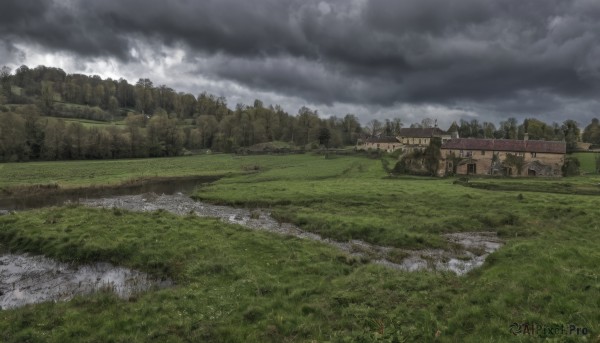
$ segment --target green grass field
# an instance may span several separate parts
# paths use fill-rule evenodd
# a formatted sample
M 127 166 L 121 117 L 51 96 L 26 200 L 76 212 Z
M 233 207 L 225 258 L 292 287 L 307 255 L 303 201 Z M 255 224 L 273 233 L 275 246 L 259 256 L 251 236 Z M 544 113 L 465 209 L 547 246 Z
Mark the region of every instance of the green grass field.
M 388 176 L 379 160 L 356 157 L 327 158 L 309 155 L 279 156 L 251 156 L 210 155 L 181 158 L 121 161 L 0 164 L 1 186 L 56 182 L 65 187 L 118 182 L 144 176 L 229 175 L 213 184 L 197 190 L 194 197 L 205 201 L 251 207 L 269 207 L 278 218 L 295 223 L 307 230 L 342 240 L 356 238 L 384 245 L 408 248 L 447 247 L 441 233 L 467 231 L 496 231 L 506 244 L 490 256 L 482 267 L 463 277 L 437 272 L 402 272 L 356 260 L 324 244 L 253 231 L 207 219 L 176 216 L 161 212 L 150 215 L 75 207 L 39 210 L 0 217 L 0 243 L 8 250 L 41 253 L 67 262 L 109 261 L 175 279 L 178 286 L 141 295 L 132 301 L 123 301 L 106 292 L 64 303 L 49 303 L 0 312 L 0 340 L 8 342 L 148 342 L 323 342 L 537 342 L 545 340 L 560 342 L 600 342 L 600 281 L 597 267 L 600 263 L 600 218 L 599 197 L 556 190 L 600 182 L 597 176 L 557 179 L 486 179 L 472 181 L 500 185 L 493 189 L 468 188 L 447 179 Z M 508 329 L 513 322 L 586 327 L 588 335 L 559 334 L 512 335 Z M 56 179 L 62 172 L 70 176 Z
M 72 161 L 17 163 L 0 164 L 0 188 L 22 186 L 56 184 L 63 188 L 108 185 L 113 185 L 141 178 L 161 177 L 233 175 L 238 174 L 256 172 L 256 168 L 286 168 L 290 165 L 302 164 L 308 166 L 322 159 L 322 157 L 305 155 L 273 157 L 265 156 L 243 157 L 228 155 L 198 155 L 194 156 L 152 159 L 129 159 L 90 161 Z
M 575 157 L 580 161 L 580 167 L 582 171 L 582 172 L 590 174 L 597 174 L 596 169 L 596 156 L 600 154 L 600 153 L 580 152 L 581 153 L 577 153 L 571 154 Z

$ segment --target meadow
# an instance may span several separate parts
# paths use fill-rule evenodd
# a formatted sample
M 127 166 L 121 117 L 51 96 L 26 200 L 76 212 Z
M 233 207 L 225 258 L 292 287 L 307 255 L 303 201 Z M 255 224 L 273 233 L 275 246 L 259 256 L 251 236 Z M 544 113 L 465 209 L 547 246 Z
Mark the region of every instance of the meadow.
M 597 174 L 596 165 L 596 156 L 600 156 L 600 153 L 582 152 L 578 152 L 580 153 L 574 153 L 573 156 L 577 158 L 580 162 L 581 166 L 580 165 L 581 169 L 584 173 L 593 174 Z
M 0 242 L 5 250 L 38 253 L 64 261 L 79 263 L 107 261 L 175 279 L 176 287 L 148 292 L 126 302 L 107 292 L 78 298 L 70 302 L 41 304 L 0 312 L 0 340 L 8 342 L 181 342 L 192 341 L 226 342 L 477 342 L 600 341 L 600 281 L 597 267 L 600 263 L 600 216 L 597 196 L 580 194 L 577 187 L 592 187 L 600 181 L 598 176 L 555 179 L 471 179 L 470 183 L 492 184 L 497 187 L 467 187 L 453 178 L 390 177 L 381 160 L 359 156 L 329 157 L 305 154 L 290 156 L 252 156 L 210 155 L 165 159 L 93 162 L 61 162 L 0 165 L 0 185 L 6 187 L 56 182 L 65 187 L 120 183 L 135 178 L 153 176 L 222 175 L 223 179 L 193 191 L 195 199 L 236 206 L 269 208 L 278 219 L 295 223 L 304 229 L 340 240 L 357 239 L 400 248 L 450 248 L 440 234 L 453 232 L 496 231 L 506 244 L 488 258 L 483 266 L 462 277 L 446 272 L 406 272 L 393 270 L 352 257 L 324 244 L 249 230 L 210 219 L 156 212 L 150 215 L 72 206 L 31 211 L 0 217 Z M 542 332 L 514 336 L 509 329 L 514 322 L 583 327 L 588 334 Z
M 90 161 L 59 161 L 0 164 L 0 188 L 9 189 L 13 187 L 23 187 L 41 185 L 55 185 L 61 188 L 87 187 L 113 185 L 133 182 L 137 180 L 158 177 L 215 176 L 226 176 L 256 172 L 258 167 L 266 168 L 274 166 L 285 168 L 291 164 L 316 161 L 317 157 L 307 155 L 271 157 L 267 156 L 257 156 L 250 158 L 246 158 L 233 155 L 215 154 L 217 155 L 200 155 L 180 157 L 106 160 Z

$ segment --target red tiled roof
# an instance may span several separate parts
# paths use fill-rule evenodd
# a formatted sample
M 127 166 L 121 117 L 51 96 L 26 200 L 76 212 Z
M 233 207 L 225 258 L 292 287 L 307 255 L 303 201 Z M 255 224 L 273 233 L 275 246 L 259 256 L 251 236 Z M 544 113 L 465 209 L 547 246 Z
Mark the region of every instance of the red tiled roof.
M 463 138 L 457 138 L 455 139 L 451 139 L 442 144 L 442 149 L 467 150 L 479 150 L 500 151 L 523 152 L 549 153 L 566 154 L 566 143 L 561 141 L 516 140 L 498 139 L 485 139 Z
M 438 128 L 401 128 L 399 131 L 398 136 L 403 137 L 415 138 L 424 137 L 433 137 L 447 134 L 446 132 Z

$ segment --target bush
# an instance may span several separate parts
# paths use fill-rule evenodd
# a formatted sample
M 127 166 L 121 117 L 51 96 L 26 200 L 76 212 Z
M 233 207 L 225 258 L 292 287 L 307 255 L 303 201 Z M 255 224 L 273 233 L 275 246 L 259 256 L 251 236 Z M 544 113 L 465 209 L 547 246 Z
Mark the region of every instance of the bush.
M 580 161 L 575 157 L 566 157 L 562 169 L 563 176 L 575 176 L 580 175 Z

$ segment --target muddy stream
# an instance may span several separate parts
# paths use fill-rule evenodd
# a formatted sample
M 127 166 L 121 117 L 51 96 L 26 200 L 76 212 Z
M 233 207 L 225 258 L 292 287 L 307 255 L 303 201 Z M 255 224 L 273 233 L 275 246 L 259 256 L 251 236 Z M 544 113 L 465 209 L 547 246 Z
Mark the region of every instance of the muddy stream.
M 250 229 L 267 231 L 326 243 L 357 257 L 365 257 L 379 264 L 401 270 L 414 271 L 426 269 L 433 270 L 448 270 L 460 275 L 482 265 L 488 255 L 498 249 L 502 244 L 495 233 L 487 232 L 452 233 L 443 236 L 457 248 L 453 251 L 435 249 L 413 250 L 404 250 L 371 244 L 360 240 L 353 240 L 346 242 L 337 241 L 322 237 L 317 234 L 305 231 L 290 223 L 280 223 L 272 217 L 269 211 L 262 209 L 251 210 L 226 206 L 220 206 L 196 201 L 181 193 L 169 195 L 143 194 L 139 195 L 121 196 L 106 198 L 81 200 L 80 203 L 89 206 L 109 209 L 116 208 L 139 212 L 163 210 L 179 215 L 186 215 L 193 214 L 204 217 L 216 217 L 227 223 L 238 224 Z M 393 250 L 400 250 L 406 257 L 401 261 L 393 262 L 387 257 Z
M 0 215 L 10 215 L 11 211 L 59 205 L 76 202 L 90 207 L 111 209 L 116 208 L 138 212 L 162 210 L 179 215 L 193 214 L 203 217 L 216 217 L 227 223 L 237 224 L 253 230 L 260 230 L 317 241 L 333 246 L 353 256 L 365 259 L 390 268 L 407 271 L 430 270 L 449 271 L 462 275 L 482 265 L 488 255 L 501 247 L 502 243 L 494 232 L 476 232 L 447 234 L 442 236 L 455 248 L 450 251 L 438 249 L 408 250 L 376 245 L 358 240 L 343 242 L 333 240 L 305 231 L 290 223 L 281 223 L 274 219 L 269 211 L 264 209 L 248 209 L 214 205 L 195 201 L 183 193 L 212 180 L 198 178 L 154 183 L 123 188 L 90 190 L 79 190 L 47 197 L 43 200 L 31 198 L 23 199 L 0 198 Z M 0 256 L 0 309 L 13 308 L 33 303 L 68 300 L 78 295 L 83 295 L 102 290 L 112 291 L 120 297 L 126 299 L 140 292 L 172 285 L 171 280 L 156 280 L 141 272 L 104 263 L 80 266 L 65 264 L 40 256 L 5 254 Z

